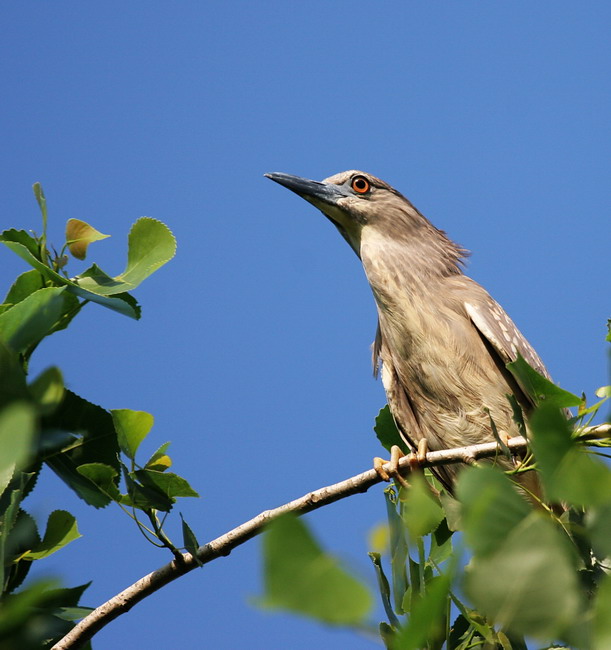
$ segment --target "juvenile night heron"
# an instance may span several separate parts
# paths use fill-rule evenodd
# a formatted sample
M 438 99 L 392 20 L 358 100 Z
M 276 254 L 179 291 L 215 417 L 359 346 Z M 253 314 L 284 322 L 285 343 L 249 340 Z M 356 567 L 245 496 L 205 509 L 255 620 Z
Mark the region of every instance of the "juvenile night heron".
M 367 173 L 352 170 L 337 174 L 319 182 L 281 173 L 265 174 L 268 178 L 288 188 L 318 208 L 336 227 L 361 260 L 377 306 L 378 324 L 373 350 L 374 372 L 381 366 L 382 379 L 390 408 L 400 433 L 413 451 L 424 440 L 430 450 L 465 446 L 494 440 L 491 418 L 500 434 L 511 438 L 519 433 L 507 395 L 512 394 L 527 413 L 533 406 L 530 398 L 507 369 L 506 364 L 521 354 L 531 366 L 547 376 L 543 363 L 503 309 L 479 284 L 463 274 L 462 261 L 468 252 L 450 240 L 445 233 L 432 225 L 403 195 L 381 180 Z M 448 466 L 436 470 L 443 484 L 451 490 L 456 468 Z

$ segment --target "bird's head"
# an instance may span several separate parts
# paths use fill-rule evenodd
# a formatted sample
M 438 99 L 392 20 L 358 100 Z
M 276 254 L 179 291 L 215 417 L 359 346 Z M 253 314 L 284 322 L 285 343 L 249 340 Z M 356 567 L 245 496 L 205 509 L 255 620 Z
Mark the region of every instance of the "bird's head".
M 386 183 L 371 175 L 360 171 L 353 170 L 340 173 L 319 182 L 283 173 L 270 173 L 266 176 L 296 193 L 322 211 L 337 228 L 358 255 L 360 251 L 361 234 L 364 227 L 380 227 L 387 221 L 389 227 L 393 221 L 403 221 L 401 214 L 413 206 L 403 197 Z
M 322 211 L 337 228 L 359 257 L 362 257 L 362 245 L 365 239 L 387 250 L 392 246 L 395 251 L 399 249 L 417 263 L 437 268 L 443 274 L 457 272 L 461 258 L 469 253 L 449 240 L 444 232 L 435 227 L 400 193 L 385 182 L 370 174 L 354 169 L 328 177 L 322 181 L 315 181 L 279 172 L 264 174 L 269 178 L 293 191 Z

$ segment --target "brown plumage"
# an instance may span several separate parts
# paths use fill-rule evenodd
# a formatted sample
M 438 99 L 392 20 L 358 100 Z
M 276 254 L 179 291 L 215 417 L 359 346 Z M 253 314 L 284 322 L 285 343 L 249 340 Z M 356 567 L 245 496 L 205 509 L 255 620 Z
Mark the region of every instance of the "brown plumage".
M 507 396 L 510 392 L 527 411 L 533 406 L 531 400 L 504 365 L 521 354 L 538 371 L 547 374 L 543 363 L 499 304 L 477 283 L 463 274 L 461 261 L 468 253 L 431 224 L 405 197 L 381 180 L 363 172 L 353 170 L 338 174 L 319 182 L 279 173 L 267 174 L 269 178 L 292 190 L 321 210 L 334 224 L 361 260 L 377 306 L 378 324 L 373 353 L 375 372 L 380 367 L 389 405 L 401 434 L 410 447 L 415 448 L 420 439 L 425 438 L 431 450 L 464 446 L 493 440 L 490 416 L 499 431 L 510 437 L 519 434 Z M 439 478 L 450 489 L 456 468 L 439 468 Z

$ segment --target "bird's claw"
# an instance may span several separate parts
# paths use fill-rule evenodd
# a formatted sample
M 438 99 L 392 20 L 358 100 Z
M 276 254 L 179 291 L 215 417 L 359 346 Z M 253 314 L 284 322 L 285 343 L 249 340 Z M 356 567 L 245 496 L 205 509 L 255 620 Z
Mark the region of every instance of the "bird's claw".
M 402 486 L 407 488 L 409 485 L 407 481 L 401 475 L 399 469 L 399 460 L 405 455 L 398 446 L 394 445 L 391 448 L 391 457 L 389 461 L 383 459 L 378 457 L 374 458 L 373 463 L 374 469 L 381 479 L 387 482 L 393 479 Z
M 374 468 L 381 479 L 388 482 L 393 479 L 401 486 L 408 489 L 410 485 L 400 473 L 399 464 L 399 459 L 406 456 L 397 445 L 391 446 L 391 457 L 389 461 L 376 457 L 373 462 Z M 421 470 L 427 459 L 427 453 L 428 447 L 426 439 L 421 439 L 418 444 L 417 449 L 409 454 L 409 472 Z M 439 492 L 431 485 L 427 483 L 431 492 L 438 497 Z
M 419 439 L 418 445 L 416 451 L 411 453 L 409 457 L 409 463 L 411 471 L 421 470 L 423 466 L 427 459 L 428 444 L 426 438 Z

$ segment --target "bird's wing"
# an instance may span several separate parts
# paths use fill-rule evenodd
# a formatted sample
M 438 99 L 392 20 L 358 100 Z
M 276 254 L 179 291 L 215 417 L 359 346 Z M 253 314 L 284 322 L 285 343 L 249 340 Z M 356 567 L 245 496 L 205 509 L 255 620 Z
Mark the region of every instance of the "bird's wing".
M 485 302 L 465 302 L 464 306 L 471 320 L 480 333 L 490 344 L 505 365 L 516 360 L 519 354 L 536 370 L 550 380 L 549 374 L 538 354 L 521 333 L 500 305 L 487 294 Z
M 486 344 L 499 369 L 505 377 L 511 390 L 523 409 L 529 412 L 536 404 L 536 397 L 532 394 L 531 389 L 523 384 L 518 376 L 513 374 L 505 365 L 514 361 L 521 355 L 531 367 L 551 381 L 551 378 L 541 359 L 500 305 L 489 296 L 482 288 L 477 300 L 465 300 L 464 307 L 473 324 Z
M 552 382 L 551 376 L 542 361 L 534 349 L 521 333 L 502 307 L 486 293 L 484 302 L 471 302 L 465 301 L 464 306 L 472 322 L 483 338 L 487 341 L 494 352 L 496 352 L 503 366 L 517 359 L 519 353 L 532 368 Z M 511 373 L 508 369 L 503 368 L 506 377 L 511 385 L 510 376 L 515 383 L 513 393 L 522 406 L 531 407 L 536 406 L 536 400 L 527 387 L 522 385 L 519 378 Z M 567 408 L 563 409 L 567 418 L 571 418 L 572 414 Z M 518 391 L 514 390 L 519 387 Z
M 382 337 L 379 320 L 378 318 L 375 337 L 372 347 L 372 360 L 373 374 L 375 378 L 378 378 L 380 367 L 382 362 L 381 357 Z

